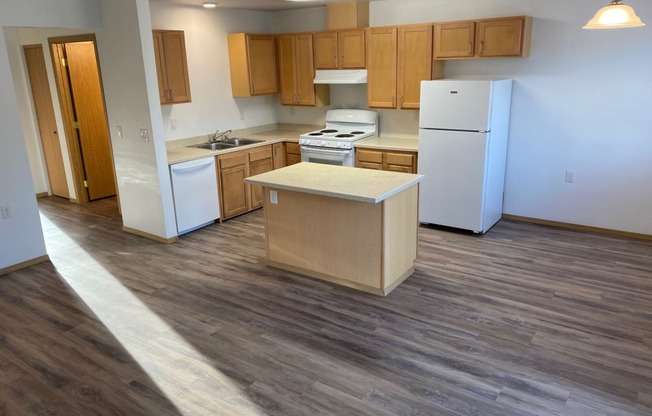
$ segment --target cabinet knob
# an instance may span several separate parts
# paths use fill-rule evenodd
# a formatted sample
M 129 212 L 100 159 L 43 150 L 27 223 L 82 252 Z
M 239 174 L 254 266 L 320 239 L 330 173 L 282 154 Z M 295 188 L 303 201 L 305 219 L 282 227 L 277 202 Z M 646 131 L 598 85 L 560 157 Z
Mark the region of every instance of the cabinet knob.
M 473 44 L 472 42 L 468 42 L 468 52 L 471 56 L 473 52 Z
M 479 50 L 479 54 L 483 54 L 484 50 L 484 42 L 480 42 Z

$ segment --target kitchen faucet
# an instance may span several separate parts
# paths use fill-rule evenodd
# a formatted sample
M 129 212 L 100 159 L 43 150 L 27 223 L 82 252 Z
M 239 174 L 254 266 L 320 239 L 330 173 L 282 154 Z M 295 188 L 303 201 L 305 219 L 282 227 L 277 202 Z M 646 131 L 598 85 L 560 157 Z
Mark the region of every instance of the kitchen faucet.
M 219 128 L 212 136 L 210 141 L 208 142 L 211 143 L 218 142 L 218 139 L 223 136 L 225 137 L 221 140 L 223 141 L 228 139 L 229 138 L 225 135 L 232 132 L 230 129 L 220 133 Z

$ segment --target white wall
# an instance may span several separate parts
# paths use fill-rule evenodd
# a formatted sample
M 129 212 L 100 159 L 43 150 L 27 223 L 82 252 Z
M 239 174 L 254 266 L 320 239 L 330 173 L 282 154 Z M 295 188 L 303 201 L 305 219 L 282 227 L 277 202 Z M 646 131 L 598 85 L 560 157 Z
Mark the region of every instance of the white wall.
M 0 153 L 0 205 L 11 206 L 12 218 L 0 220 L 0 269 L 45 255 L 46 253 L 35 196 L 35 191 L 28 161 L 25 141 L 20 120 L 20 113 L 10 66 L 9 55 L 16 53 L 15 49 L 10 52 L 6 46 L 17 44 L 16 31 L 6 31 L 11 39 L 5 39 L 5 31 L 1 30 L 0 35 L 0 103 L 0 141 L 2 149 Z M 52 0 L 45 2 L 34 0 L 4 0 L 0 6 L 0 27 L 32 26 L 49 27 L 98 27 L 100 22 L 97 0 Z
M 263 33 L 271 33 L 271 13 L 266 12 L 225 9 L 205 9 L 198 7 L 152 2 L 150 6 L 152 25 L 153 29 L 184 30 L 192 98 L 192 103 L 165 105 L 161 106 L 167 141 L 213 133 L 217 130 L 236 129 L 275 123 L 276 119 L 274 103 L 278 100 L 277 96 L 268 96 L 245 98 L 232 98 L 230 79 L 227 38 L 227 34 L 236 32 Z M 170 119 L 176 120 L 177 130 L 171 130 Z
M 145 0 L 101 0 L 101 9 L 104 28 L 96 34 L 116 173 L 123 222 L 123 226 L 166 239 L 176 236 L 176 226 L 165 144 L 165 134 L 160 107 L 150 19 L 149 2 Z M 149 142 L 140 138 L 140 128 L 149 131 Z M 117 135 L 117 126 L 122 126 L 123 138 Z
M 370 25 L 375 26 L 504 16 L 526 14 L 534 17 L 532 52 L 530 58 L 450 61 L 446 64 L 446 77 L 509 77 L 515 80 L 513 96 L 504 211 L 509 214 L 647 234 L 652 234 L 652 193 L 649 189 L 652 178 L 652 125 L 648 121 L 652 98 L 652 3 L 641 0 L 628 1 L 649 26 L 640 29 L 589 31 L 580 29 L 603 4 L 590 0 L 563 1 L 471 0 L 386 0 L 370 2 Z M 381 110 L 381 133 L 418 133 L 418 117 L 411 111 Z M 296 109 L 278 106 L 279 122 L 299 122 L 303 117 L 318 121 L 326 109 Z M 355 101 L 352 93 L 338 94 L 332 87 L 332 107 L 340 107 L 349 99 L 356 106 L 365 106 L 363 92 L 357 93 L 359 100 Z M 575 171 L 575 183 L 567 185 L 564 181 L 566 169 Z

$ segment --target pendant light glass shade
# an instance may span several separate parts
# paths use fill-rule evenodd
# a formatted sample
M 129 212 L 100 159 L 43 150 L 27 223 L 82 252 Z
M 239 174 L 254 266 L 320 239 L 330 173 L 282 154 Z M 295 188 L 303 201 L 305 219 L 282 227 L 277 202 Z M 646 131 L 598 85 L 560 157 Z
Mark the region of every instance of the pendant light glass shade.
M 641 27 L 645 25 L 635 13 L 632 7 L 623 4 L 622 0 L 614 0 L 609 3 L 609 5 L 600 9 L 596 14 L 583 28 L 586 29 L 607 29 L 622 28 Z

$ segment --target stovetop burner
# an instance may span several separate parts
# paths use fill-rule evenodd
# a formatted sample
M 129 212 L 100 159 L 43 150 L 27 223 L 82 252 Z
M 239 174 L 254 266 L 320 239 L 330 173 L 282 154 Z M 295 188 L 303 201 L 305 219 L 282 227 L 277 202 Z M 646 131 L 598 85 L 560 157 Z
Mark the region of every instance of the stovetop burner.
M 350 138 L 355 136 L 352 134 L 339 134 L 334 137 L 339 138 Z
M 350 133 L 350 134 L 355 135 L 363 134 L 366 132 L 360 131 L 353 131 L 351 132 Z
M 331 129 L 323 129 L 325 130 L 320 130 L 321 133 L 337 133 L 338 131 L 339 130 Z
M 312 132 L 314 133 L 309 133 L 309 136 L 323 136 L 324 134 L 320 132 Z

